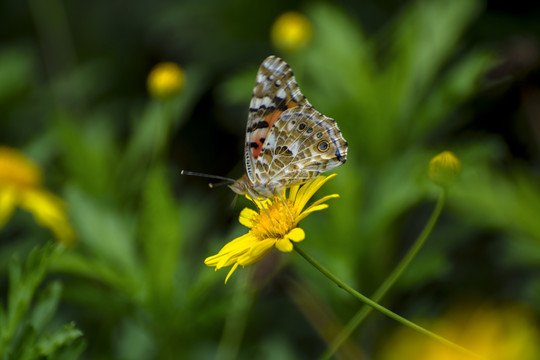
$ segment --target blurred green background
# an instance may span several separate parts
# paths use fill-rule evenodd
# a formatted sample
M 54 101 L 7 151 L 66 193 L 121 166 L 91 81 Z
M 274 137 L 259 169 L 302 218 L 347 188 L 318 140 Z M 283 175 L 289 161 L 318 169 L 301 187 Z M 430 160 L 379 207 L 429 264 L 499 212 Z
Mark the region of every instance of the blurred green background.
M 462 303 L 524 306 L 535 324 L 540 320 L 540 6 L 524 1 L 482 3 L 470 0 L 329 2 L 287 1 L 110 1 L 10 0 L 0 2 L 0 144 L 22 151 L 43 170 L 44 187 L 64 199 L 77 239 L 76 246 L 65 250 L 53 248 L 54 234 L 36 224 L 29 213 L 18 209 L 0 230 L 0 350 L 9 358 L 158 359 L 313 359 L 321 355 L 335 335 L 328 328 L 340 328 L 360 308 L 357 301 L 322 277 L 296 254 L 272 254 L 259 264 L 236 272 L 225 286 L 226 268 L 216 272 L 202 261 L 246 230 L 236 221 L 241 208 L 251 205 L 242 198 L 232 207 L 233 193 L 224 186 L 209 190 L 206 179 L 179 176 L 181 168 L 237 178 L 243 174 L 242 154 L 248 106 L 258 66 L 268 55 L 279 55 L 291 65 L 303 93 L 318 110 L 336 120 L 349 146 L 348 160 L 320 194 L 340 193 L 326 211 L 313 214 L 301 224 L 307 235 L 302 248 L 359 291 L 369 296 L 392 270 L 428 221 L 439 190 L 427 177 L 427 163 L 441 150 L 451 150 L 462 160 L 462 178 L 450 189 L 448 203 L 427 244 L 382 304 L 409 319 L 435 319 Z M 400 325 L 374 312 L 353 336 L 339 358 L 381 359 Z M 270 37 L 272 26 L 280 14 L 293 10 L 306 15 L 314 32 L 303 47 L 284 49 Z M 165 99 L 150 96 L 145 83 L 153 66 L 164 61 L 176 62 L 186 74 L 181 92 Z

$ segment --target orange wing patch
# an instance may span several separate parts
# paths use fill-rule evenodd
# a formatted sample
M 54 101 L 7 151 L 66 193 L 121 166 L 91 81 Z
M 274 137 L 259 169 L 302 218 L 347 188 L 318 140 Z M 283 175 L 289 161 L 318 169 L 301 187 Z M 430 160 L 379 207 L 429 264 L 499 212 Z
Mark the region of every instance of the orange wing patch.
M 268 133 L 271 128 L 276 121 L 283 112 L 283 111 L 276 110 L 271 112 L 264 116 L 262 122 L 266 123 L 264 128 L 256 129 L 253 134 L 253 141 L 248 145 L 252 148 L 253 158 L 257 159 L 259 155 Z

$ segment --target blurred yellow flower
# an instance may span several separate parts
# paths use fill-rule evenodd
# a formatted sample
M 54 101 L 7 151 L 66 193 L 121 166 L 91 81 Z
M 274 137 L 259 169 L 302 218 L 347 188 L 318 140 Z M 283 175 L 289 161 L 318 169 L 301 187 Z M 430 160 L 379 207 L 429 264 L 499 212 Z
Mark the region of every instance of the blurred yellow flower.
M 151 71 L 148 76 L 147 83 L 148 90 L 152 97 L 162 99 L 170 98 L 180 92 L 184 85 L 185 81 L 185 76 L 183 71 L 177 63 L 169 62 L 163 62 L 156 65 Z
M 298 50 L 308 43 L 312 36 L 312 27 L 310 22 L 306 16 L 300 13 L 290 11 L 292 12 L 287 12 L 278 17 L 274 23 L 271 30 L 271 38 L 272 42 L 277 49 L 288 51 Z
M 18 151 L 4 146 L 0 146 L 0 229 L 6 223 L 16 206 L 18 206 L 32 213 L 37 222 L 42 226 L 49 228 L 54 234 L 58 242 L 68 246 L 72 245 L 75 241 L 75 234 L 71 226 L 68 221 L 63 201 L 58 197 L 42 188 L 42 177 L 41 170 Z
M 429 164 L 428 174 L 431 180 L 436 184 L 442 187 L 446 188 L 452 185 L 458 178 L 461 173 L 461 162 L 452 152 L 448 151 L 444 151 L 432 158 Z
M 254 201 L 258 208 L 258 212 L 248 208 L 243 209 L 239 218 L 239 223 L 251 229 L 248 233 L 229 242 L 220 250 L 218 254 L 205 259 L 205 265 L 215 267 L 216 271 L 223 267 L 233 265 L 226 278 L 226 282 L 239 265 L 243 267 L 259 261 L 274 247 L 283 252 L 289 252 L 293 250 L 293 242 L 298 242 L 304 240 L 305 236 L 304 230 L 298 227 L 299 222 L 313 212 L 325 209 L 329 206 L 323 203 L 332 198 L 340 197 L 336 194 L 326 196 L 315 202 L 302 212 L 310 198 L 330 179 L 337 175 L 335 174 L 326 177 L 322 176 L 301 186 L 297 185 L 291 187 L 287 196 L 286 189 L 278 196 L 260 201 Z
M 508 307 L 498 308 L 491 306 L 476 308 L 458 308 L 437 321 L 433 325 L 434 332 L 456 343 L 489 360 L 508 360 L 512 359 L 527 360 L 540 359 L 540 332 L 534 321 L 534 317 L 523 309 L 518 307 Z M 382 360 L 472 360 L 478 358 L 473 358 L 407 329 L 401 328 L 386 344 Z

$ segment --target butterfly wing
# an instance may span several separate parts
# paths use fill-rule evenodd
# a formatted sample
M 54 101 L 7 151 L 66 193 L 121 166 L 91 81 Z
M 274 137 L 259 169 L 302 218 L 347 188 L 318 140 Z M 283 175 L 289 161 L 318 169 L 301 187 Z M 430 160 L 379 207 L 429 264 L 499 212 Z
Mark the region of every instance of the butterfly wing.
M 258 71 L 252 98 L 250 104 L 246 133 L 245 154 L 245 160 L 246 174 L 252 184 L 257 182 L 255 175 L 254 165 L 260 154 L 270 130 L 282 113 L 292 108 L 300 106 L 311 107 L 305 96 L 301 93 L 299 89 L 290 66 L 281 59 L 274 56 L 270 56 L 264 60 Z
M 317 177 L 323 172 L 330 170 L 346 162 L 348 146 L 334 120 L 323 115 L 310 106 L 306 107 L 298 107 L 286 110 L 279 116 L 270 130 L 258 157 L 254 163 L 256 181 L 254 183 L 254 189 L 260 193 L 274 193 L 278 190 L 285 187 L 306 182 Z M 257 184 L 262 184 L 258 189 Z

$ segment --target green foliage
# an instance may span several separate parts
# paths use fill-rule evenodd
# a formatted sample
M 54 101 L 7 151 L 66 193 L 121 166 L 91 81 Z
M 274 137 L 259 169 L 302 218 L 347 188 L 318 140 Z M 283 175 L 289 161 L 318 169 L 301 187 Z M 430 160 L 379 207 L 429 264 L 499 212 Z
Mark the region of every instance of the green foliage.
M 6 308 L 0 305 L 0 356 L 4 359 L 34 359 L 43 358 L 58 359 L 63 357 L 72 359 L 77 358 L 84 349 L 83 333 L 71 323 L 51 333 L 47 329 L 59 305 L 62 286 L 60 282 L 56 281 L 49 284 L 41 291 L 40 288 L 51 263 L 59 254 L 60 250 L 55 246 L 47 245 L 42 248 L 34 248 L 30 253 L 24 267 L 15 256 L 9 266 L 9 288 Z M 39 294 L 32 305 L 38 290 Z
M 63 198 L 79 242 L 74 248 L 61 250 L 49 245 L 29 251 L 38 243 L 48 243 L 50 236 L 23 211 L 17 211 L 0 232 L 0 274 L 9 277 L 9 288 L 0 282 L 4 306 L 0 306 L 0 357 L 7 359 L 87 359 L 314 358 L 323 353 L 330 339 L 321 318 L 337 329 L 358 310 L 357 302 L 328 282 L 296 255 L 269 256 L 261 264 L 238 269 L 227 285 L 222 285 L 228 269 L 215 272 L 202 262 L 245 230 L 236 220 L 245 200 L 231 208 L 232 195 L 225 187 L 209 190 L 205 180 L 180 177 L 180 170 L 241 174 L 246 114 L 259 61 L 275 52 L 269 45 L 270 28 L 277 15 L 291 7 L 287 2 L 271 2 L 263 13 L 250 1 L 180 2 L 135 2 L 128 7 L 101 3 L 31 1 L 25 10 L 12 5 L 22 25 L 7 20 L 11 38 L 0 37 L 0 144 L 21 149 L 43 169 L 45 187 Z M 470 298 L 493 299 L 529 304 L 538 319 L 540 299 L 538 272 L 540 229 L 540 191 L 536 163 L 514 157 L 511 142 L 527 147 L 516 134 L 489 135 L 477 122 L 485 110 L 478 97 L 495 107 L 501 94 L 491 94 L 485 73 L 499 61 L 475 30 L 487 26 L 483 18 L 487 4 L 469 0 L 414 0 L 388 13 L 389 6 L 362 3 L 340 7 L 327 2 L 306 3 L 302 10 L 313 24 L 313 39 L 302 51 L 280 54 L 293 68 L 300 88 L 317 110 L 335 119 L 349 145 L 348 161 L 317 196 L 339 193 L 326 211 L 313 214 L 302 223 L 307 238 L 301 247 L 346 282 L 368 295 L 384 281 L 425 224 L 439 189 L 426 177 L 429 160 L 442 150 L 452 150 L 463 163 L 463 175 L 449 191 L 448 205 L 428 242 L 386 298 L 384 305 L 404 315 L 433 317 L 450 304 Z M 167 100 L 151 99 L 144 90 L 147 73 L 156 61 L 177 61 L 187 76 L 182 92 Z M 391 325 L 373 315 L 350 343 L 376 359 L 379 347 L 386 347 Z M 301 283 L 311 306 L 299 301 L 296 283 Z M 13 254 L 28 258 L 23 266 Z

